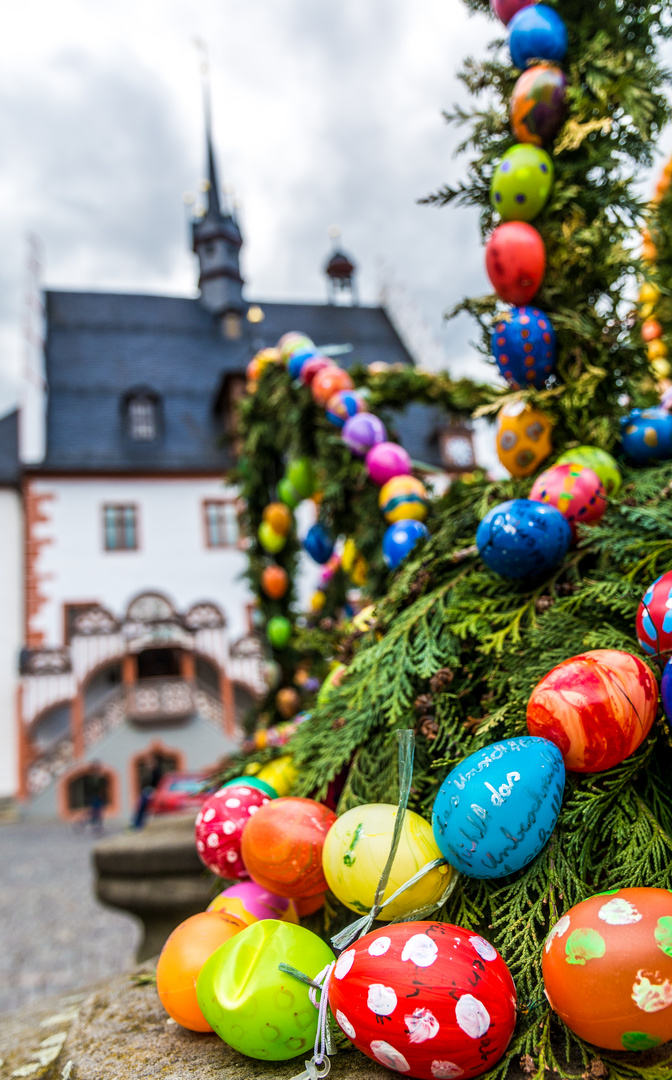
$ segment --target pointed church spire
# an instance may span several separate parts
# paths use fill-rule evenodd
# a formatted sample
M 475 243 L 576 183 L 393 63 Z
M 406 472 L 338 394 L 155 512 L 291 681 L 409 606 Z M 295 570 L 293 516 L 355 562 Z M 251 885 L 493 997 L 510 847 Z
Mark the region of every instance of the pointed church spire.
M 207 204 L 204 212 L 192 222 L 193 249 L 199 260 L 200 274 L 199 279 L 200 301 L 207 310 L 223 318 L 223 323 L 227 336 L 237 336 L 229 332 L 244 309 L 242 294 L 243 280 L 240 273 L 239 259 L 242 237 L 239 227 L 233 215 L 226 206 L 221 204 L 212 131 L 211 102 L 208 66 L 205 62 L 202 66 L 207 164 Z

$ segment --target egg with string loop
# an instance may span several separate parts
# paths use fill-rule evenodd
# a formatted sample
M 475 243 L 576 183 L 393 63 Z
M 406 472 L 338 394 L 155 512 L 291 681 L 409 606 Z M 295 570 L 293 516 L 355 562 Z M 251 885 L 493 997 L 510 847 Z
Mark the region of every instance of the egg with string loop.
M 337 1024 L 358 1050 L 395 1073 L 424 1080 L 467 1080 L 489 1070 L 503 1055 L 513 1034 L 516 1018 L 516 989 L 507 966 L 493 945 L 474 931 L 446 923 L 415 921 L 388 925 L 357 940 L 339 956 L 329 983 L 329 1004 Z

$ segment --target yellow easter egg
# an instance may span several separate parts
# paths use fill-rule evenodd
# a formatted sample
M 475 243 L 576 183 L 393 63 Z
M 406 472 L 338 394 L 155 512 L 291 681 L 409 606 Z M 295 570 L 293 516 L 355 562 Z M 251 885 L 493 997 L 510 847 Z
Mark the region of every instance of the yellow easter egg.
M 294 765 L 291 755 L 284 755 L 261 767 L 256 774 L 257 778 L 266 782 L 276 791 L 279 797 L 284 797 L 290 794 L 299 772 Z
M 667 357 L 669 351 L 665 342 L 660 339 L 654 339 L 648 343 L 647 350 L 648 360 L 653 361 Z
M 379 879 L 389 855 L 398 806 L 390 804 L 369 804 L 352 809 L 339 817 L 327 834 L 323 850 L 323 870 L 330 889 L 339 900 L 353 911 L 364 914 L 371 909 Z M 406 811 L 399 845 L 384 896 L 385 900 L 430 861 L 442 857 L 434 839 L 431 825 L 414 811 Z M 379 919 L 384 920 L 406 915 L 419 908 L 438 902 L 449 880 L 450 867 L 445 865 L 427 873 L 421 880 L 403 893 L 379 914 Z
M 514 477 L 525 477 L 531 475 L 550 454 L 552 449 L 551 436 L 551 422 L 543 412 L 533 409 L 520 400 L 504 406 L 498 414 L 496 441 L 498 459 Z

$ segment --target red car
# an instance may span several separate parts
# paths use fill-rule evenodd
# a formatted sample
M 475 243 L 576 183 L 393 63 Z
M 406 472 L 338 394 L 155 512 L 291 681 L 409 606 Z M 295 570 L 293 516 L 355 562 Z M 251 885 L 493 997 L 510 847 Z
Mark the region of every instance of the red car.
M 163 775 L 149 802 L 148 812 L 153 815 L 167 813 L 173 813 L 192 809 L 196 811 L 213 789 L 213 784 L 208 773 L 170 772 Z

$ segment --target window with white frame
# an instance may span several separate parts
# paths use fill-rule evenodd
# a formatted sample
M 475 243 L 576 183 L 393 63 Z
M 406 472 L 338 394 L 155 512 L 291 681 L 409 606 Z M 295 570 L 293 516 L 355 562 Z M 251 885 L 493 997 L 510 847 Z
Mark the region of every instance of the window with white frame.
M 157 411 L 157 401 L 152 397 L 140 394 L 130 398 L 127 404 L 129 432 L 131 438 L 135 441 L 147 442 L 156 440 L 158 434 Z
M 240 542 L 240 529 L 239 518 L 240 506 L 238 500 L 231 499 L 227 500 L 211 500 L 205 501 L 204 506 L 207 548 L 238 547 Z
M 137 550 L 138 545 L 137 526 L 137 507 L 133 505 L 108 504 L 103 507 L 104 529 L 104 545 L 106 551 L 124 551 Z

